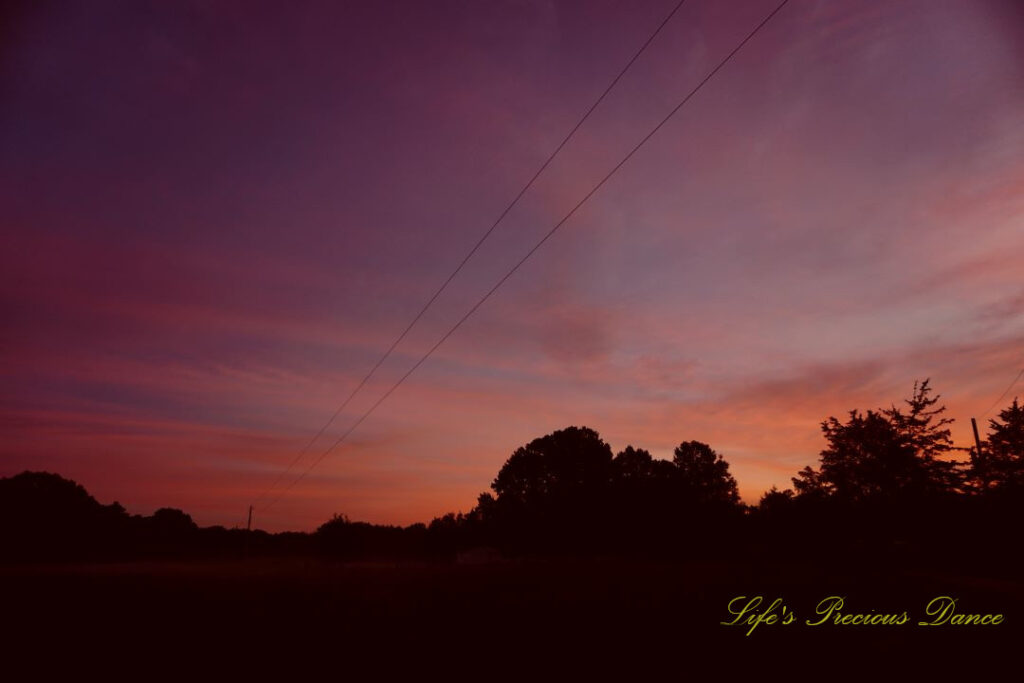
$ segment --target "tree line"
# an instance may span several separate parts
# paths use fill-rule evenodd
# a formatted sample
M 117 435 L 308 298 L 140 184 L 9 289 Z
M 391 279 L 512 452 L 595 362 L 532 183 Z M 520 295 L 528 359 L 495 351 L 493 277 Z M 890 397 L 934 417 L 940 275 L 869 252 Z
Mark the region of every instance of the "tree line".
M 472 548 L 487 548 L 500 555 L 607 553 L 670 556 L 734 557 L 750 552 L 811 555 L 857 548 L 892 559 L 904 555 L 920 559 L 940 553 L 951 541 L 967 553 L 984 553 L 996 563 L 1017 557 L 999 537 L 1006 524 L 1022 520 L 1024 493 L 1024 408 L 1016 399 L 990 421 L 981 449 L 954 446 L 949 427 L 953 421 L 925 379 L 900 406 L 848 413 L 844 421 L 830 416 L 820 424 L 826 444 L 816 465 L 799 470 L 788 489 L 771 488 L 756 505 L 744 505 L 726 459 L 705 442 L 682 441 L 667 461 L 631 444 L 616 454 L 594 429 L 572 426 L 532 440 L 512 453 L 469 513 L 451 513 L 427 523 L 401 527 L 366 524 L 338 514 L 311 534 L 250 532 L 213 527 L 199 529 L 183 511 L 165 508 L 148 517 L 128 515 L 120 505 L 101 506 L 78 485 L 56 475 L 30 472 L 0 480 L 0 555 L 6 559 L 237 554 L 320 554 L 339 557 L 453 557 Z
M 838 531 L 865 544 L 883 545 L 902 532 L 904 545 L 912 546 L 930 538 L 938 544 L 942 533 L 963 531 L 981 515 L 1019 515 L 1024 483 L 1024 409 L 1016 399 L 992 420 L 981 449 L 954 446 L 949 427 L 953 422 L 927 380 L 915 382 L 911 396 L 898 406 L 849 413 L 844 421 L 831 415 L 820 424 L 826 444 L 816 466 L 807 466 L 792 478 L 792 488 L 771 488 L 754 507 L 740 503 L 736 482 L 725 459 L 705 442 L 685 441 L 675 448 L 672 460 L 654 459 L 648 451 L 629 445 L 613 457 L 610 447 L 592 429 L 571 427 L 540 438 L 515 451 L 471 512 L 435 519 L 431 526 L 476 542 L 495 542 L 518 550 L 571 551 L 587 548 L 688 552 L 760 545 L 759 534 L 800 540 L 804 548 L 817 549 L 821 544 L 795 528 L 816 529 L 822 538 Z M 908 525 L 910 521 L 929 516 L 935 521 L 927 529 Z

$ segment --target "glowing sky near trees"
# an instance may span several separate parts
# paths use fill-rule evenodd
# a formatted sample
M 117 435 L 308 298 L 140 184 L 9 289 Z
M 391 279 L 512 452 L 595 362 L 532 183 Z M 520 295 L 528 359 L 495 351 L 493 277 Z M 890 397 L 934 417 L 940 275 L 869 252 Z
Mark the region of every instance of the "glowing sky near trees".
M 133 513 L 180 506 L 203 524 L 243 524 L 247 506 L 301 449 L 676 2 L 510 2 L 184 3 L 53 3 L 9 11 L 0 41 L 0 200 L 4 248 L 0 257 L 0 477 L 27 469 L 56 471 L 85 485 L 102 503 L 118 499 Z M 569 424 L 592 426 L 618 451 L 630 443 L 665 458 L 681 440 L 704 440 L 725 456 L 748 502 L 815 461 L 823 443 L 817 424 L 827 415 L 882 406 L 909 396 L 914 380 L 929 376 L 955 419 L 956 442 L 968 445 L 970 425 L 1024 365 L 1024 8 L 1013 0 L 793 1 L 340 448 L 258 521 L 266 529 L 311 529 L 337 512 L 372 522 L 404 524 L 471 507 L 516 446 Z M 777 2 L 690 0 L 330 431 L 337 436 L 383 392 L 721 59 Z

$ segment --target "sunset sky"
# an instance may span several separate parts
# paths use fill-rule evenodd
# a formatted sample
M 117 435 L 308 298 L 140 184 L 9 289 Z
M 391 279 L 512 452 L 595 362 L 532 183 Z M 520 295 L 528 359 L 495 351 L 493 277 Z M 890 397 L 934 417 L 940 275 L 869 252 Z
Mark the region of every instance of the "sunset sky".
M 167 506 L 185 509 L 201 524 L 244 525 L 247 507 L 276 480 L 678 1 L 672 0 L 566 2 L 549 0 L 279 3 L 195 2 L 30 3 L 0 19 L 0 308 L 0 476 L 41 469 L 76 479 L 104 504 L 117 500 L 136 514 Z M 1024 6 L 1015 0 L 793 0 L 350 437 L 269 509 L 256 508 L 258 527 L 309 531 L 336 512 L 369 522 L 407 524 L 472 507 L 515 447 L 569 424 L 591 426 L 617 451 L 631 444 L 665 458 L 683 440 L 705 441 L 726 457 L 748 503 L 818 459 L 824 417 L 897 403 L 928 376 L 954 419 L 955 442 L 968 446 L 971 427 L 1024 365 Z M 369 407 L 778 4 L 778 0 L 688 0 L 380 370 L 283 482 L 293 479 Z M 999 407 L 1024 394 L 1024 378 Z

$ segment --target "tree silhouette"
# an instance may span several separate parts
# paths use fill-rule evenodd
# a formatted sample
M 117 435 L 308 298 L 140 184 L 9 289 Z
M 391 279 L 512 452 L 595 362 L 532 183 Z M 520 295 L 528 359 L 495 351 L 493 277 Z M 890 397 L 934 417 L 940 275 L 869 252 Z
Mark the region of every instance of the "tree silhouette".
M 643 449 L 637 449 L 632 446 L 627 446 L 624 450 L 617 454 L 612 462 L 613 476 L 616 481 L 642 481 L 648 479 L 652 474 L 654 467 L 654 460 L 649 452 Z
M 653 458 L 647 450 L 627 446 L 612 460 L 612 500 L 610 505 L 617 534 L 622 537 L 652 532 L 669 524 L 677 506 L 677 470 L 671 461 Z
M 474 521 L 481 518 L 485 527 L 514 545 L 522 547 L 555 549 L 573 547 L 593 546 L 602 535 L 613 512 L 609 503 L 612 486 L 612 451 L 595 430 L 584 427 L 569 427 L 536 439 L 515 451 L 504 464 L 491 485 L 495 495 L 493 500 L 481 495 L 479 508 L 469 516 Z
M 179 509 L 166 507 L 158 509 L 154 512 L 151 518 L 151 523 L 154 529 L 159 533 L 172 536 L 189 534 L 198 528 L 190 515 Z
M 873 500 L 893 499 L 903 496 L 922 493 L 928 490 L 930 473 L 917 455 L 914 447 L 883 414 L 869 410 L 865 415 L 855 410 L 850 412 L 848 421 L 842 424 L 834 417 L 830 417 L 820 425 L 829 446 L 821 452 L 819 470 L 808 467 L 801 471 L 793 481 L 797 492 L 829 496 L 842 501 L 855 502 Z
M 105 551 L 123 544 L 130 519 L 122 506 L 118 502 L 108 506 L 99 503 L 80 484 L 52 473 L 27 471 L 9 478 L 0 478 L 0 557 L 43 558 L 50 559 L 88 555 Z
M 895 407 L 881 411 L 888 419 L 898 434 L 913 448 L 921 466 L 927 474 L 926 483 L 934 492 L 960 490 L 965 482 L 959 463 L 941 458 L 957 449 L 953 444 L 948 427 L 955 420 L 941 416 L 946 410 L 945 406 L 936 406 L 941 395 L 930 397 L 929 378 L 915 383 L 911 398 L 905 400 L 906 410 Z
M 780 491 L 777 487 L 773 485 L 770 490 L 766 491 L 762 496 L 758 504 L 757 509 L 764 514 L 773 515 L 787 514 L 791 512 L 794 506 L 795 495 L 793 490 L 787 489 Z
M 584 427 L 570 427 L 537 439 L 516 450 L 502 467 L 492 485 L 499 501 L 530 505 L 577 502 L 584 498 L 591 498 L 605 491 L 610 480 L 612 457 L 611 449 L 594 430 Z
M 792 480 L 795 494 L 802 500 L 818 500 L 825 499 L 833 493 L 833 486 L 823 477 L 822 473 L 810 466 L 805 466 Z
M 895 500 L 962 492 L 965 481 L 960 463 L 941 458 L 955 450 L 948 427 L 954 420 L 942 416 L 946 408 L 938 403 L 940 396 L 932 396 L 928 379 L 915 383 L 911 397 L 904 401 L 905 406 L 866 412 L 851 411 L 846 424 L 831 416 L 820 424 L 829 446 L 822 451 L 819 469 L 804 467 L 793 480 L 795 492 L 805 501 L 831 498 L 842 501 Z
M 736 481 L 729 472 L 728 463 L 707 444 L 696 441 L 688 441 L 680 444 L 674 451 L 673 463 L 678 471 L 676 476 L 681 494 L 689 501 L 699 504 L 715 504 L 734 505 L 739 503 L 739 495 Z
M 989 434 L 981 455 L 972 449 L 972 474 L 983 490 L 1018 490 L 1024 487 L 1024 408 L 1015 397 L 1013 403 L 999 413 L 998 418 L 989 420 Z

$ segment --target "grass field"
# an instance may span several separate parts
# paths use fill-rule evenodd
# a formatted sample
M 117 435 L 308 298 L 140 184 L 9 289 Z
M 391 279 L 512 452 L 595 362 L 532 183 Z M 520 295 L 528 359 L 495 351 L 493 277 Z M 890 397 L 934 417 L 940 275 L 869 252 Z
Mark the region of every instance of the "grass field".
M 948 673 L 956 666 L 980 669 L 1016 659 L 1024 629 L 1024 582 L 960 577 L 937 570 L 889 573 L 882 567 L 843 572 L 827 566 L 725 565 L 712 562 L 666 563 L 601 559 L 520 560 L 468 565 L 453 563 L 336 563 L 292 558 L 221 562 L 182 562 L 6 567 L 2 571 L 6 655 L 25 656 L 28 664 L 41 670 L 64 663 L 65 654 L 86 668 L 136 659 L 158 667 L 196 662 L 249 670 L 284 661 L 328 671 L 424 672 L 531 671 L 533 676 L 576 679 L 587 672 L 633 671 L 680 676 L 698 671 L 819 670 L 827 678 L 852 666 L 897 664 Z M 769 602 L 778 597 L 798 617 L 791 625 L 761 624 L 748 636 L 748 626 L 722 626 L 731 618 L 726 606 L 734 597 L 761 595 Z M 908 613 L 909 623 L 900 626 L 806 625 L 818 601 L 829 596 L 845 597 L 844 613 Z M 928 601 L 940 594 L 958 598 L 957 610 L 1005 615 L 999 626 L 917 626 Z M 53 660 L 40 653 L 63 653 Z

